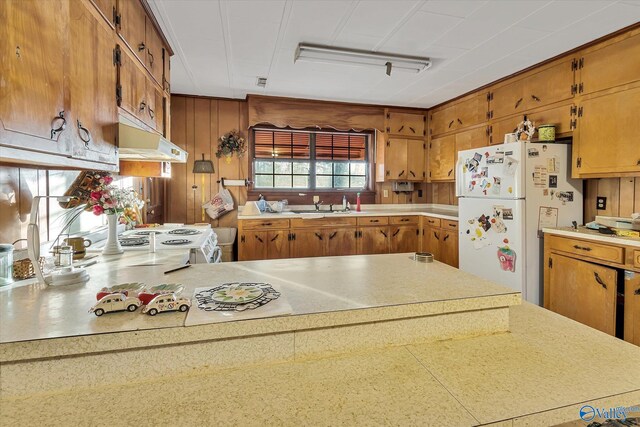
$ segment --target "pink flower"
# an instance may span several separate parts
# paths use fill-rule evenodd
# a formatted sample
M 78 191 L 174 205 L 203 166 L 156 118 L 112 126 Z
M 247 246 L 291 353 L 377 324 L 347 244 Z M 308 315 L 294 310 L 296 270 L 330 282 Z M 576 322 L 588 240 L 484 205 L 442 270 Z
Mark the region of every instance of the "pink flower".
M 92 191 L 91 194 L 90 198 L 93 200 L 99 200 L 101 196 L 101 192 L 97 191 Z
M 108 175 L 104 177 L 104 183 L 107 185 L 111 184 L 113 180 L 113 177 L 112 177 Z
M 93 213 L 98 216 L 104 213 L 104 210 L 102 206 L 98 205 L 94 205 L 93 208 Z

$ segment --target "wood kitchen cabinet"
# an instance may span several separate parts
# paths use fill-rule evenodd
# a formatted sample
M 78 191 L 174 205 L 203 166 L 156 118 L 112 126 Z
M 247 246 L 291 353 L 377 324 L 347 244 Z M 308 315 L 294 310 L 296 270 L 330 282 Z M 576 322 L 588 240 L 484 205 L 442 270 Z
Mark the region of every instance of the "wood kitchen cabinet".
M 430 113 L 430 134 L 432 137 L 451 132 L 458 131 L 465 128 L 483 123 L 487 120 L 488 102 L 487 93 L 482 91 L 457 101 L 454 103 L 443 106 Z
M 544 108 L 526 112 L 522 115 L 511 116 L 497 120 L 493 120 L 489 128 L 489 145 L 503 144 L 505 134 L 515 132 L 518 124 L 522 121 L 525 115 L 538 126 L 542 124 L 554 124 L 556 128 L 556 136 L 560 137 L 572 135 L 575 124 L 575 116 L 577 113 L 577 108 L 574 103 L 570 103 L 550 108 Z M 538 137 L 534 134 L 534 140 Z
M 106 21 L 110 26 L 111 28 L 115 29 L 115 20 L 117 15 L 116 0 L 90 0 Z
M 425 149 L 426 145 L 423 140 L 418 140 L 392 137 L 387 140 L 385 150 L 385 178 L 392 180 L 415 181 L 422 181 L 426 178 L 425 163 Z
M 426 116 L 423 114 L 400 112 L 389 111 L 386 116 L 387 120 L 387 134 L 392 135 L 399 136 L 416 137 L 421 138 L 426 135 L 425 129 L 426 121 Z
M 357 244 L 358 231 L 351 228 L 337 228 L 339 229 L 325 231 L 325 238 L 327 242 L 326 255 L 329 256 L 335 256 L 354 255 L 358 253 Z
M 457 133 L 455 136 L 455 142 L 454 165 L 457 160 L 457 152 L 470 149 L 483 147 L 489 145 L 489 133 L 487 127 L 479 127 Z
M 377 254 L 382 254 L 389 253 L 390 247 L 390 241 L 389 237 L 390 231 L 388 226 L 372 226 L 370 227 L 359 227 L 357 230 L 358 234 L 357 247 L 357 253 L 362 255 Z
M 640 173 L 640 146 L 637 135 L 638 120 L 634 112 L 640 111 L 640 83 L 633 88 L 627 90 L 610 93 L 602 92 L 585 97 L 578 103 L 577 126 L 574 132 L 573 149 L 573 160 L 572 177 L 579 178 L 618 175 L 636 175 Z
M 272 259 L 289 258 L 288 232 L 281 230 L 271 230 L 267 231 L 247 230 L 240 235 L 239 246 L 239 250 L 242 254 L 242 260 L 257 260 Z
M 60 48 L 65 45 L 67 34 L 69 5 L 67 1 L 57 0 L 42 2 L 38 0 L 4 0 L 0 9 L 0 21 L 5 23 L 0 30 L 0 41 L 2 56 L 0 63 L 2 82 L 0 86 L 0 145 L 7 147 L 14 147 L 30 152 L 37 152 L 63 156 L 70 155 L 71 145 L 68 136 L 71 126 L 65 101 L 65 64 L 64 51 Z
M 145 73 L 127 50 L 119 48 L 118 84 L 117 95 L 118 106 L 143 122 L 148 124 L 147 111 L 147 99 L 148 97 Z
M 133 53 L 144 65 L 146 61 L 146 13 L 140 0 L 118 0 L 117 9 L 117 20 L 118 22 L 116 27 L 121 38 L 128 46 Z
M 163 85 L 164 63 L 164 50 L 162 41 L 156 30 L 151 22 L 149 17 L 145 15 L 146 16 L 145 33 L 145 39 L 146 47 L 144 55 L 145 56 L 144 63 L 155 81 L 161 86 Z
M 394 216 L 389 218 L 389 231 L 390 253 L 417 252 L 419 249 L 420 244 L 419 237 L 420 235 L 419 216 Z
M 429 177 L 430 181 L 452 181 L 456 178 L 454 171 L 457 152 L 456 151 L 456 135 L 454 134 L 438 138 L 431 139 L 429 146 Z
M 112 30 L 105 22 L 94 16 L 91 10 L 82 3 L 77 3 L 70 10 L 70 90 L 71 112 L 70 135 L 73 141 L 72 157 L 108 164 L 117 165 L 118 161 L 116 136 L 118 119 L 115 88 L 117 71 L 113 60 L 115 47 Z
M 429 252 L 434 255 L 434 259 L 454 267 L 458 268 L 458 222 L 456 221 L 430 217 L 422 217 L 422 227 L 421 238 L 422 242 L 421 251 L 425 252 Z
M 292 239 L 291 242 L 291 256 L 295 258 L 304 257 L 311 257 L 326 256 L 326 236 L 325 231 L 312 229 L 299 229 L 295 228 L 291 230 Z
M 631 274 L 626 274 L 624 282 L 625 283 L 624 294 L 625 301 L 624 314 L 624 339 L 629 342 L 633 343 L 640 346 L 640 273 L 635 273 Z M 633 265 L 640 269 L 640 250 L 635 251 L 638 260 L 637 263 Z

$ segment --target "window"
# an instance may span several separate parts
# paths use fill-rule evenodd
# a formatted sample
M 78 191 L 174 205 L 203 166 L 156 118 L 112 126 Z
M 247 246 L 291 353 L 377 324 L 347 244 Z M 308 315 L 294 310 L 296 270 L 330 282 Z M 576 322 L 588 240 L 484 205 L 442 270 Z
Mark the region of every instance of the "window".
M 293 190 L 362 190 L 367 187 L 368 177 L 368 148 L 369 134 L 352 132 L 294 131 L 263 129 L 254 129 L 253 172 L 255 189 Z

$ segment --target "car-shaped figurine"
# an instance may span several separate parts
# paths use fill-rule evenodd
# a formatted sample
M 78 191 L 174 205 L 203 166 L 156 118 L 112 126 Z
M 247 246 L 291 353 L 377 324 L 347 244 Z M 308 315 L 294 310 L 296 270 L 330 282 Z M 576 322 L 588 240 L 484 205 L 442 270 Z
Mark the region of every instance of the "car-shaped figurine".
M 168 294 L 160 294 L 156 296 L 146 305 L 142 309 L 142 313 L 146 313 L 153 316 L 161 312 L 174 311 L 187 312 L 191 306 L 191 302 L 189 299 L 182 297 L 177 297 L 173 292 Z
M 93 313 L 97 316 L 101 316 L 104 314 L 109 312 L 124 311 L 135 312 L 142 302 L 136 297 L 129 297 L 124 293 L 111 293 L 102 297 L 89 311 L 89 313 Z

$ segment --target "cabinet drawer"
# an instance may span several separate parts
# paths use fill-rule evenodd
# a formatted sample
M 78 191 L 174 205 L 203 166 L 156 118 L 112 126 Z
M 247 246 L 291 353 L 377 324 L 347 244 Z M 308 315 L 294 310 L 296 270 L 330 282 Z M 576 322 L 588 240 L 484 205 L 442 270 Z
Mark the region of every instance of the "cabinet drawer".
M 587 241 L 552 236 L 549 240 L 550 245 L 550 249 L 572 253 L 581 256 L 620 264 L 624 263 L 624 248 Z
M 640 268 L 640 250 L 634 250 L 634 258 L 633 256 L 634 267 Z
M 359 226 L 374 225 L 386 225 L 390 222 L 388 217 L 360 217 L 362 218 L 357 218 L 357 223 Z
M 441 220 L 441 227 L 444 229 L 448 230 L 457 231 L 458 229 L 458 223 L 457 221 L 447 220 L 443 220 L 445 219 Z
M 440 227 L 441 225 L 441 220 L 440 218 L 426 217 L 424 219 L 424 224 L 433 227 Z
M 389 217 L 389 223 L 393 225 L 403 225 L 418 224 L 419 220 L 419 216 L 391 216 L 393 217 Z
M 274 229 L 289 228 L 289 219 L 263 219 L 265 220 L 256 219 L 254 220 L 241 220 L 242 227 L 245 229 Z
M 299 218 L 295 218 L 291 219 L 291 227 L 318 227 L 341 226 L 356 226 L 356 218 L 346 217 L 332 217 L 328 218 L 311 218 L 307 219 Z

